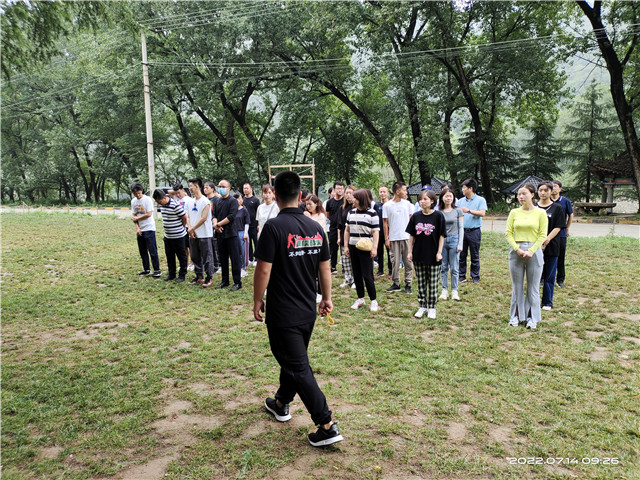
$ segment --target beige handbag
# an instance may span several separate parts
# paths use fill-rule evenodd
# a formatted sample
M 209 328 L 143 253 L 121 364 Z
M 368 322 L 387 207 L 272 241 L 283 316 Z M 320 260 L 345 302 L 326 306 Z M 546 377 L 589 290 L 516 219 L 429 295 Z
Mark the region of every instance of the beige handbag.
M 373 244 L 371 240 L 367 238 L 360 238 L 355 245 L 357 249 L 363 251 L 367 252 L 371 252 L 373 248 Z M 356 221 L 356 225 L 358 225 L 357 220 Z

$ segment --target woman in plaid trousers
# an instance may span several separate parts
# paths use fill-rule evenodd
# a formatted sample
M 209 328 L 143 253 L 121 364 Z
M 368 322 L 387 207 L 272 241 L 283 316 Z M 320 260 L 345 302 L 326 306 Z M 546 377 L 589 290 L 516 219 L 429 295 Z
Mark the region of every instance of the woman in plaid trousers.
M 442 253 L 446 234 L 446 222 L 442 213 L 433 209 L 438 199 L 432 190 L 421 191 L 418 197 L 421 211 L 413 214 L 405 231 L 410 234 L 408 260 L 413 262 L 418 284 L 418 294 L 419 308 L 414 316 L 420 319 L 427 311 L 427 318 L 436 319 L 436 306 L 439 283 L 441 272 Z

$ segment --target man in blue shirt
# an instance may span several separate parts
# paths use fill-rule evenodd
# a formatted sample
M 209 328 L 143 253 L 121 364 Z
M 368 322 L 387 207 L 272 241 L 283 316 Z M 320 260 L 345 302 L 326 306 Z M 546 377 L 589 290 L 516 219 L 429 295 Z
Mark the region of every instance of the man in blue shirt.
M 562 183 L 558 180 L 552 180 L 553 190 L 551 194 L 551 198 L 553 202 L 559 204 L 562 208 L 565 216 L 566 224 L 566 228 L 561 229 L 560 233 L 557 235 L 559 247 L 556 282 L 560 288 L 564 287 L 565 275 L 565 260 L 567 237 L 570 236 L 569 231 L 573 218 L 573 211 L 571 203 L 567 198 L 560 195 L 562 188 Z
M 487 204 L 484 198 L 476 194 L 477 186 L 476 179 L 470 178 L 462 182 L 461 190 L 464 196 L 458 200 L 457 205 L 461 209 L 464 214 L 464 231 L 463 248 L 460 253 L 459 272 L 459 283 L 466 282 L 467 261 L 467 253 L 470 252 L 471 260 L 470 272 L 473 283 L 479 283 L 480 279 L 480 264 L 479 253 L 481 241 L 481 235 L 482 217 L 485 216 L 487 209 Z

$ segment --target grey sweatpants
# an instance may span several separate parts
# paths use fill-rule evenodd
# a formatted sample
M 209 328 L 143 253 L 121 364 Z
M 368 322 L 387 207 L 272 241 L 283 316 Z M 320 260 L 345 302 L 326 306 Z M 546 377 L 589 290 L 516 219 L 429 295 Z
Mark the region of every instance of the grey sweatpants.
M 522 258 L 512 249 L 510 249 L 509 260 L 509 268 L 512 281 L 512 292 L 510 308 L 510 318 L 518 317 L 520 322 L 526 322 L 530 310 L 530 317 L 536 323 L 541 320 L 541 311 L 539 287 L 544 263 L 542 249 L 538 248 L 531 258 Z M 529 249 L 534 243 L 524 242 L 519 245 L 524 250 Z M 524 281 L 526 276 L 527 283 L 525 295 Z
M 397 241 L 390 241 L 390 245 L 389 256 L 391 260 L 392 268 L 392 279 L 394 284 L 399 285 L 400 283 L 400 262 L 402 261 L 405 270 L 404 275 L 405 284 L 411 286 L 413 275 L 413 263 L 409 261 L 407 257 L 409 252 L 409 240 L 399 240 Z

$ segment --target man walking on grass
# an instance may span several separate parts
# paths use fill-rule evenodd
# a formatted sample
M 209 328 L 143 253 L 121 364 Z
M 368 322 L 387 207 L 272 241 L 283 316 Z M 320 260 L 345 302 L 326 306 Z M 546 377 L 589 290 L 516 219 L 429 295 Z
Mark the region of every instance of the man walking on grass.
M 152 276 L 158 279 L 161 275 L 155 235 L 156 231 L 155 221 L 153 217 L 153 202 L 149 196 L 144 195 L 144 190 L 142 184 L 136 183 L 131 186 L 131 191 L 134 196 L 131 202 L 132 220 L 136 228 L 137 236 L 137 242 L 143 266 L 143 270 L 137 275 L 150 275 L 150 271 L 149 256 L 154 269 Z
M 325 209 L 330 222 L 330 226 L 328 238 L 330 246 L 331 273 L 337 273 L 337 261 L 339 248 L 338 241 L 338 229 L 340 210 L 343 203 L 344 183 L 339 181 L 333 184 L 333 197 L 328 199 L 326 205 Z
M 289 405 L 297 392 L 319 430 L 308 435 L 309 444 L 317 447 L 329 445 L 343 440 L 329 410 L 325 397 L 318 385 L 309 364 L 307 349 L 316 319 L 316 278 L 319 278 L 322 296 L 318 311 L 322 316 L 332 312 L 331 289 L 330 254 L 322 226 L 304 214 L 298 207 L 301 197 L 299 176 L 294 172 L 286 171 L 277 175 L 275 181 L 275 196 L 281 211 L 278 216 L 266 222 L 261 231 L 261 237 L 255 253 L 257 264 L 254 276 L 254 318 L 266 323 L 271 350 L 280 366 L 280 386 L 274 397 L 265 399 L 265 407 L 279 422 L 290 421 Z M 265 311 L 264 294 L 268 287 L 265 321 L 262 315 Z

